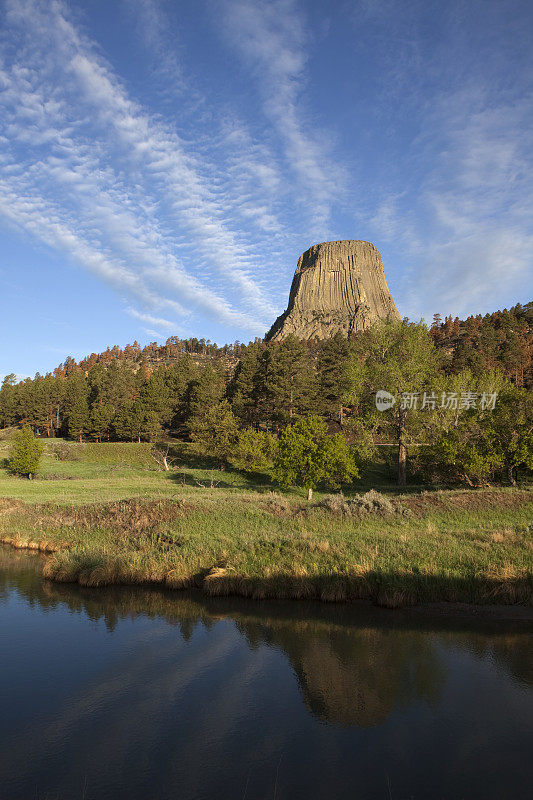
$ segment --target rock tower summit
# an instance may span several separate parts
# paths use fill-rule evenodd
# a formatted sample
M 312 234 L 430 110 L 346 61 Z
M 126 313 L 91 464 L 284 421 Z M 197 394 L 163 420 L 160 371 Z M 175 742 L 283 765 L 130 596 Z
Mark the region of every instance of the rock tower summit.
M 292 334 L 301 339 L 322 339 L 332 336 L 339 331 L 346 335 L 365 329 L 379 319 L 401 319 L 386 282 L 381 255 L 375 246 L 369 242 L 356 240 L 326 242 L 314 245 L 300 256 L 291 287 L 287 310 L 276 320 L 266 336 L 266 340 L 281 340 Z

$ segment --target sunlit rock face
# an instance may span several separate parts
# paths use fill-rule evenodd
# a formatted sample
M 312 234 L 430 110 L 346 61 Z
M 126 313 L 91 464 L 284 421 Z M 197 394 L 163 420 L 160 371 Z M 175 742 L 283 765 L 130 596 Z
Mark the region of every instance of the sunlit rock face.
M 346 335 L 366 329 L 378 319 L 400 320 L 401 318 L 387 285 L 381 255 L 375 246 L 369 242 L 356 240 L 343 240 L 312 245 L 299 259 L 291 288 L 287 310 L 277 319 L 266 336 L 266 340 L 281 340 L 292 334 L 301 339 L 324 339 L 340 332 Z

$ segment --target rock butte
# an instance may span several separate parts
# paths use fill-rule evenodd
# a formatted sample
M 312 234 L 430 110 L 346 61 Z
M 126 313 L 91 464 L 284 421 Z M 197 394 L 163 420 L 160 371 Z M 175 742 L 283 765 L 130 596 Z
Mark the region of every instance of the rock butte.
M 266 340 L 281 340 L 292 334 L 301 339 L 324 339 L 340 332 L 346 335 L 366 329 L 378 319 L 400 320 L 401 318 L 387 285 L 381 255 L 375 246 L 369 242 L 357 240 L 345 240 L 315 244 L 300 256 L 292 284 L 287 309 L 274 323 L 266 336 Z

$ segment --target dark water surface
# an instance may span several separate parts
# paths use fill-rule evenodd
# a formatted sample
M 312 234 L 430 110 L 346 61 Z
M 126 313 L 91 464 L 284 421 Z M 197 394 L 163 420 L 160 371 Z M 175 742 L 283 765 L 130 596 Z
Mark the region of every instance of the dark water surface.
M 416 612 L 393 612 L 369 608 L 298 603 L 259 603 L 137 589 L 91 589 L 47 583 L 40 578 L 41 558 L 2 547 L 0 551 L 0 797 L 13 800 L 212 798 L 290 800 L 317 798 L 451 799 L 530 798 L 532 789 L 533 656 L 529 623 L 429 617 Z

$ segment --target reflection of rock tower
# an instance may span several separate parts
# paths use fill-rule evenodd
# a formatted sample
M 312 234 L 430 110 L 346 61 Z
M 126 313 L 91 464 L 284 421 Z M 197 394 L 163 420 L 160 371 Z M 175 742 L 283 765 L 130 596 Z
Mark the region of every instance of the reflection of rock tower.
M 365 329 L 378 319 L 388 318 L 398 320 L 400 316 L 388 288 L 379 251 L 369 242 L 353 240 L 320 243 L 313 246 L 300 257 L 291 288 L 287 310 L 275 322 L 266 336 L 266 340 L 281 340 L 292 333 L 301 339 L 326 338 L 340 331 L 346 335 Z
M 381 724 L 394 710 L 408 705 L 414 699 L 431 703 L 439 697 L 444 679 L 443 666 L 432 641 L 423 631 L 397 630 L 392 634 L 388 628 L 329 625 L 325 622 L 317 623 L 282 621 L 271 618 L 266 618 L 256 625 L 248 618 L 241 628 L 254 646 L 263 641 L 280 648 L 287 654 L 297 677 L 304 701 L 311 713 L 329 723 L 344 726 L 370 727 Z

